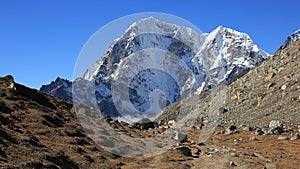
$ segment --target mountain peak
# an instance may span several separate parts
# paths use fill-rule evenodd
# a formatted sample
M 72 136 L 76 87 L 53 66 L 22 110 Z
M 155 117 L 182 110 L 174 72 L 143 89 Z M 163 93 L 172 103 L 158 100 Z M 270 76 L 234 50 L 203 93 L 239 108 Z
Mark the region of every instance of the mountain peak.
M 300 38 L 300 29 L 296 31 L 289 36 L 287 38 L 285 41 L 285 43 L 279 48 L 282 49 L 287 47 L 296 41 L 298 41 Z
M 124 38 L 136 36 L 137 34 L 150 33 L 162 34 L 171 36 L 173 35 L 175 30 L 178 30 L 180 26 L 163 22 L 151 16 L 150 17 L 144 18 L 137 21 L 132 24 L 131 25 L 125 32 L 122 37 Z
M 57 98 L 67 101 L 71 102 L 72 100 L 72 82 L 69 81 L 69 80 L 58 77 L 57 76 L 56 80 L 51 82 L 50 84 L 46 85 L 42 85 L 41 89 L 39 90 L 45 93 L 50 94 Z
M 165 73 L 155 70 L 150 69 L 142 74 L 133 82 L 131 89 L 130 101 L 124 100 L 120 100 L 122 113 L 126 112 L 136 118 L 132 113 L 136 109 L 142 112 L 146 112 L 150 115 L 156 114 L 162 107 L 155 101 L 149 101 L 149 88 L 154 97 L 157 95 L 156 88 L 170 95 L 166 98 L 161 97 L 164 103 L 170 104 L 177 100 L 181 94 L 181 89 L 187 90 L 201 91 L 204 86 L 205 90 L 215 86 L 221 83 L 229 83 L 251 68 L 264 60 L 269 55 L 257 47 L 248 35 L 222 26 L 217 27 L 214 31 L 208 34 L 202 34 L 195 31 L 191 28 L 160 21 L 153 17 L 148 17 L 140 20 L 132 24 L 120 38 L 114 41 L 109 50 L 93 65 L 85 73 L 84 78 L 95 83 L 95 92 L 100 109 L 103 108 L 103 113 L 112 116 L 112 112 L 117 115 L 120 115 L 112 101 L 112 85 L 110 79 L 118 80 L 133 78 L 133 73 L 121 71 L 127 69 L 128 60 L 132 59 L 135 63 L 130 69 L 138 71 L 140 67 L 147 66 L 144 59 L 140 59 L 134 60 L 131 54 L 146 49 L 156 48 L 168 51 L 177 55 L 181 60 L 191 70 L 195 78 L 194 82 L 184 81 L 180 90 L 170 78 L 167 82 L 159 81 L 154 83 L 152 78 L 159 79 L 166 79 Z M 152 60 L 153 64 L 160 65 L 159 60 Z M 177 79 L 184 79 L 177 74 Z M 142 53 L 139 57 L 146 58 Z M 132 105 L 132 107 L 127 107 L 124 105 Z M 195 85 L 197 89 L 190 87 Z

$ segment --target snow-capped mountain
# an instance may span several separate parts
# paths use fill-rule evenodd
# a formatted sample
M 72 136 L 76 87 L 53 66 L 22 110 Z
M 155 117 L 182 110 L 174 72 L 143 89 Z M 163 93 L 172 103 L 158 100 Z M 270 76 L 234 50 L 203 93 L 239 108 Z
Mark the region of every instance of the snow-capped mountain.
M 231 29 L 219 26 L 218 28 L 213 31 L 206 37 L 204 42 L 196 55 L 193 59 L 194 62 L 197 61 L 195 64 L 199 68 L 206 74 L 206 88 L 210 88 L 214 86 L 223 82 L 226 84 L 228 84 L 242 74 L 247 70 L 254 67 L 259 63 L 266 59 L 269 55 L 258 47 L 251 39 L 246 33 L 242 33 Z
M 72 102 L 72 82 L 68 81 L 70 80 L 63 79 L 58 77 L 56 80 L 51 82 L 50 84 L 46 85 L 42 85 L 42 86 L 39 90 L 45 93 L 49 94 L 57 98 L 70 102 Z
M 288 37 L 285 41 L 284 44 L 279 48 L 281 49 L 285 48 L 294 42 L 300 39 L 300 29 L 296 31 L 289 36 Z
M 219 27 L 210 33 L 199 34 L 190 28 L 162 22 L 154 18 L 150 17 L 141 20 L 132 24 L 121 37 L 115 40 L 105 54 L 94 64 L 86 71 L 83 78 L 95 85 L 95 93 L 97 101 L 102 113 L 112 116 L 135 116 L 150 117 L 162 110 L 164 107 L 180 98 L 199 92 L 203 89 L 207 90 L 221 83 L 229 83 L 243 73 L 256 65 L 266 59 L 269 55 L 257 46 L 246 33 L 241 33 L 228 28 Z

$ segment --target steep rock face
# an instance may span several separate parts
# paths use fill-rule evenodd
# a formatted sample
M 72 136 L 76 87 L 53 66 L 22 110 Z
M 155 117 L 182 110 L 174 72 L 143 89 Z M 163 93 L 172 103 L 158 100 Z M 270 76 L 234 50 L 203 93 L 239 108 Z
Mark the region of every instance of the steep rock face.
M 125 114 L 132 116 L 138 112 L 145 112 L 145 117 L 151 117 L 159 112 L 165 107 L 180 98 L 209 89 L 221 83 L 228 84 L 249 69 L 254 67 L 268 57 L 267 53 L 257 47 L 247 34 L 238 32 L 228 28 L 219 27 L 210 34 L 205 33 L 199 34 L 190 28 L 170 24 L 162 22 L 154 18 L 145 18 L 131 25 L 126 31 L 121 38 L 115 40 L 106 53 L 94 64 L 85 73 L 84 78 L 95 84 L 95 92 L 98 103 L 101 107 L 114 107 L 113 103 L 117 99 L 117 104 L 122 106 L 118 109 L 120 117 Z M 121 88 L 129 91 L 129 98 L 121 91 L 119 86 L 113 89 L 112 83 L 116 82 L 129 88 Z M 165 65 L 172 65 L 169 59 L 185 66 L 178 66 L 180 71 Z M 111 108 L 107 112 L 104 108 L 102 113 L 111 115 Z M 114 98 L 112 90 L 119 94 L 118 98 Z M 163 62 L 164 68 L 160 66 Z M 185 72 L 181 70 L 189 69 Z
M 46 85 L 44 85 L 40 88 L 40 92 L 41 91 L 45 93 L 49 94 L 59 99 L 64 100 L 70 102 L 72 102 L 72 82 L 68 81 L 70 80 L 63 79 L 58 77 L 54 82 L 53 80 L 50 84 Z

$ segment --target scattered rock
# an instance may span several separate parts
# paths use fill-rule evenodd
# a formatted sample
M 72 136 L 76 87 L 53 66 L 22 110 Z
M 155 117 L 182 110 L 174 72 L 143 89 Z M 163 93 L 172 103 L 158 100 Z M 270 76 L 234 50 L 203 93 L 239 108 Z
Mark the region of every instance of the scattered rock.
M 239 126 L 240 130 L 248 131 L 252 131 L 254 129 L 252 127 L 248 126 L 240 126 L 240 128 Z
M 261 128 L 256 128 L 256 130 L 254 132 L 255 135 L 263 135 L 264 133 Z
M 270 89 L 276 85 L 276 83 L 270 83 L 267 85 L 267 89 Z
M 239 139 L 234 139 L 235 142 L 243 142 L 244 140 L 244 138 L 237 138 Z
M 282 125 L 280 121 L 278 120 L 271 120 L 269 124 L 269 128 L 273 128 L 282 127 Z
M 184 155 L 188 156 L 192 156 L 192 153 L 190 148 L 183 146 L 181 147 L 176 147 L 175 150 L 183 154 Z
M 287 140 L 289 138 L 286 136 L 280 135 L 278 138 L 278 140 Z
M 233 152 L 229 154 L 232 155 L 230 156 L 237 157 L 237 154 Z
M 269 127 L 270 128 L 267 133 L 268 134 L 278 134 L 282 133 L 284 129 L 282 123 L 278 120 L 272 120 L 271 122 L 270 120 Z
M 262 155 L 256 152 L 251 155 L 254 157 L 260 157 Z
M 177 132 L 176 133 L 174 139 L 178 141 L 179 142 L 186 142 L 187 140 L 187 135 L 181 131 Z
M 238 131 L 236 126 L 232 125 L 233 126 L 229 126 L 229 127 L 225 129 L 225 133 L 223 133 L 227 135 L 236 133 L 240 132 Z
M 219 135 L 220 134 L 224 134 L 225 131 L 223 130 L 219 131 L 217 131 L 213 134 Z
M 297 133 L 292 137 L 289 139 L 293 141 L 294 140 L 299 140 L 300 138 L 300 137 L 299 133 Z
M 250 141 L 254 141 L 258 139 L 254 136 L 249 139 Z
M 174 125 L 175 124 L 175 120 L 170 120 L 169 122 L 168 120 L 168 125 Z
M 148 130 L 150 128 L 154 128 L 158 126 L 157 123 L 153 122 L 149 119 L 148 118 L 144 118 L 142 119 L 137 122 L 131 124 L 131 128 L 132 127 L 143 130 Z
M 231 166 L 238 166 L 232 161 L 230 161 L 229 164 Z
M 287 85 L 283 85 L 282 87 L 281 85 L 281 90 L 285 91 L 287 87 Z
M 227 109 L 223 107 L 221 107 L 220 109 L 219 107 L 219 112 L 220 114 L 224 114 L 224 113 L 228 112 L 228 109 Z

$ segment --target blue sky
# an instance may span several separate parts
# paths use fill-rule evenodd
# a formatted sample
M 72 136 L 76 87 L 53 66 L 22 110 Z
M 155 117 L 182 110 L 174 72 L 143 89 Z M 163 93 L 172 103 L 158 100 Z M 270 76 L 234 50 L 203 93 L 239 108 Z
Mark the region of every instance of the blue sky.
M 83 46 L 93 33 L 103 26 L 112 21 L 119 18 L 130 14 L 144 12 L 158 12 L 167 13 L 178 16 L 187 20 L 199 28 L 204 32 L 210 32 L 220 25 L 248 33 L 257 45 L 271 54 L 277 50 L 288 35 L 300 28 L 300 19 L 299 10 L 300 2 L 296 0 L 253 0 L 249 1 L 233 0 L 228 1 L 188 0 L 105 0 L 101 1 L 53 0 L 28 0 L 24 1 L 18 0 L 0 0 L 0 77 L 11 73 L 17 82 L 36 88 L 53 80 L 58 76 L 69 79 L 73 79 L 73 72 L 76 60 Z

